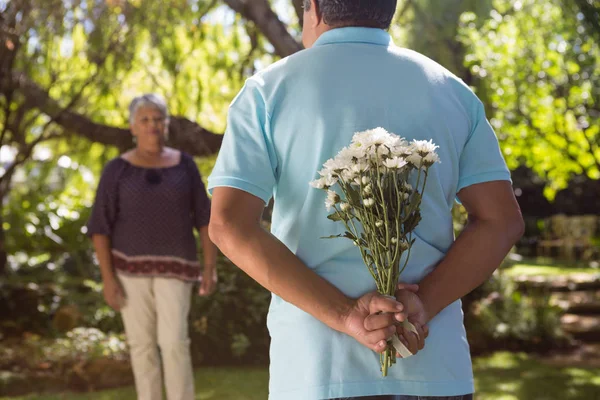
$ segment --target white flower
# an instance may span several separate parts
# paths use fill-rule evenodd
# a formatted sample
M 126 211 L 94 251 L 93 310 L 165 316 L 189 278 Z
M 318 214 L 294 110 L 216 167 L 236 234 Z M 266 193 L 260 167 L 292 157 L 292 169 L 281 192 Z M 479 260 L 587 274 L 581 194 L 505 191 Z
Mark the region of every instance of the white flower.
M 364 185 L 368 184 L 370 180 L 369 176 L 362 176 L 362 182 Z
M 369 184 L 363 188 L 363 193 L 366 195 L 370 195 L 372 192 L 372 186 Z
M 407 156 L 406 160 L 411 164 L 415 166 L 416 168 L 420 168 L 421 166 L 423 157 L 419 154 L 418 153 L 414 153 Z
M 356 176 L 355 172 L 350 169 L 346 168 L 342 170 L 341 175 L 342 179 L 346 181 L 350 181 L 354 180 Z
M 408 200 L 409 196 L 409 194 L 407 193 L 402 193 L 402 195 L 401 195 L 403 200 Z
M 382 220 L 378 220 L 378 222 L 377 220 L 375 224 L 376 226 L 377 227 L 382 227 L 384 224 Z
M 391 155 L 397 157 L 405 157 L 410 154 L 412 153 L 412 149 L 408 146 L 406 141 L 400 138 L 399 137 L 398 143 L 391 148 Z
M 372 198 L 368 198 L 364 200 L 364 204 L 366 207 L 370 207 L 374 205 L 375 204 L 375 200 Z
M 331 190 L 327 190 L 327 197 L 325 201 L 325 205 L 326 205 L 328 211 L 336 204 L 340 201 L 340 199 L 339 195 L 335 192 Z
M 359 162 L 364 156 L 364 151 L 360 148 L 349 146 L 350 147 L 345 147 L 339 152 L 335 158 L 336 162 L 341 165 L 348 167 Z
M 397 243 L 398 239 L 397 241 L 397 238 L 393 237 L 391 239 L 391 243 L 393 243 L 393 244 Z
M 430 166 L 437 162 L 440 162 L 440 159 L 437 153 L 429 153 L 423 158 L 423 162 L 426 166 Z
M 405 181 L 402 188 L 404 191 L 411 192 L 413 191 L 413 189 L 412 185 L 406 182 Z
M 361 160 L 357 163 L 352 165 L 350 169 L 355 173 L 358 174 L 360 174 L 367 170 L 369 166 L 368 163 L 367 163 L 362 160 Z
M 391 135 L 383 128 L 379 127 L 374 129 L 364 131 L 356 133 L 353 137 L 352 142 L 354 144 L 358 146 L 356 147 L 368 148 L 373 146 L 377 146 L 385 144 L 392 144 L 391 139 L 392 139 Z
M 431 153 L 435 153 L 435 151 L 439 146 L 435 145 L 432 141 L 433 140 L 428 141 L 422 140 L 414 140 L 411 144 L 413 151 L 418 153 L 423 157 Z
M 340 207 L 342 211 L 346 211 L 350 209 L 351 207 L 349 203 L 348 203 L 345 202 L 341 203 Z
M 324 187 L 327 188 L 334 186 L 338 181 L 340 179 L 336 176 L 338 175 L 333 175 L 332 171 L 326 169 L 323 169 L 317 173 L 324 179 Z
M 393 157 L 395 158 L 391 158 L 384 161 L 384 165 L 389 168 L 392 169 L 399 169 L 407 165 L 407 161 L 403 158 L 399 157 Z
M 324 177 L 321 177 L 321 178 L 314 180 L 309 183 L 313 188 L 322 189 L 324 189 L 326 181 Z
M 376 147 L 376 153 L 378 156 L 382 156 L 390 154 L 390 150 L 387 145 L 380 145 Z

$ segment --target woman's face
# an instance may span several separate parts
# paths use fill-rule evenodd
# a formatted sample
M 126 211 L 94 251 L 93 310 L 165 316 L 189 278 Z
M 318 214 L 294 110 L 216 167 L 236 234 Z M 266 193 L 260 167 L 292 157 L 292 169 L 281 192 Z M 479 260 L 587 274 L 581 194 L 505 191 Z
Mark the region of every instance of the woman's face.
M 134 120 L 130 127 L 132 133 L 137 139 L 138 147 L 155 147 L 163 145 L 165 141 L 168 127 L 168 122 L 162 113 L 154 107 L 149 106 L 147 107 L 140 107 L 136 112 L 134 116 Z

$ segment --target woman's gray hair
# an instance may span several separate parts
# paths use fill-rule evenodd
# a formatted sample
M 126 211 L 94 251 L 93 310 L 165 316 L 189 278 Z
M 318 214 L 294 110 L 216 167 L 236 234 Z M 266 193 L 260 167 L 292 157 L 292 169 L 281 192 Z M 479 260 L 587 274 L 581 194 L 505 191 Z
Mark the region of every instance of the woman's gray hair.
M 165 99 L 161 96 L 157 94 L 152 93 L 148 93 L 140 96 L 135 97 L 131 102 L 129 106 L 129 120 L 130 124 L 133 124 L 137 110 L 142 107 L 152 107 L 156 109 L 168 120 L 169 117 L 167 105 Z

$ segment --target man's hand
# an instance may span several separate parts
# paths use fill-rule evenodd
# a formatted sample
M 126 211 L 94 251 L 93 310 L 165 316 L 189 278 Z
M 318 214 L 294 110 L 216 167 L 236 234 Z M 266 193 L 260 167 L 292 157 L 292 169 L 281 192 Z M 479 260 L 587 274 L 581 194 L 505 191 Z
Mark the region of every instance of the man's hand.
M 404 305 L 405 313 L 408 319 L 416 328 L 418 335 L 402 326 L 397 326 L 397 332 L 400 339 L 409 350 L 414 354 L 423 349 L 425 344 L 424 341 L 429 334 L 429 330 L 427 325 L 429 318 L 422 302 L 418 295 L 418 286 L 401 283 L 397 286 L 396 295 L 396 299 Z
M 104 298 L 107 304 L 116 311 L 120 311 L 124 305 L 125 301 L 125 297 L 124 292 L 120 284 L 116 278 L 109 279 L 105 279 L 103 283 L 103 292 Z
M 208 296 L 212 294 L 216 290 L 217 278 L 216 267 L 205 267 L 203 272 L 202 281 L 198 291 L 199 296 Z
M 387 347 L 387 341 L 396 331 L 396 324 L 406 318 L 404 311 L 404 306 L 392 298 L 381 295 L 376 292 L 370 292 L 357 299 L 344 317 L 344 332 L 355 339 L 360 343 L 372 350 L 378 353 L 382 353 Z

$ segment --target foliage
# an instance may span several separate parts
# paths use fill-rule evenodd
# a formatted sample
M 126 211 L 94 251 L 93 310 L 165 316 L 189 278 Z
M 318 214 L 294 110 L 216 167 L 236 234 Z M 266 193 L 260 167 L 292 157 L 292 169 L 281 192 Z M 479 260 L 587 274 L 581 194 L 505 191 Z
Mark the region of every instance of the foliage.
M 32 333 L 43 336 L 60 338 L 62 333 L 77 326 L 91 327 L 107 333 L 122 333 L 123 327 L 120 316 L 105 304 L 97 266 L 89 260 L 85 267 L 68 258 L 54 270 L 48 270 L 49 262 L 33 267 L 25 268 L 11 276 L 0 287 L 0 312 L 4 317 L 0 323 L 0 338 L 13 338 Z M 192 340 L 192 349 L 195 362 L 214 365 L 221 364 L 265 364 L 268 358 L 269 335 L 266 328 L 266 314 L 270 300 L 270 293 L 224 258 L 219 258 L 217 270 L 219 281 L 217 292 L 208 298 L 202 298 L 194 294 L 190 316 L 190 333 Z
M 41 388 L 47 390 L 52 387 L 85 390 L 118 386 L 132 383 L 132 377 L 125 343 L 122 335 L 107 335 L 94 328 L 75 328 L 67 333 L 64 338 L 50 339 L 31 334 L 26 335 L 24 340 L 4 342 L 0 349 L 0 369 L 7 379 L 0 383 L 0 393 L 27 393 L 36 387 L 40 379 L 45 386 Z M 28 379 L 36 381 L 32 386 L 24 385 L 19 381 Z M 22 385 L 14 385 L 15 381 Z
M 566 186 L 570 177 L 576 174 L 585 174 L 593 179 L 600 179 L 600 44 L 585 22 L 583 14 L 574 12 L 560 0 L 539 2 L 534 0 L 498 0 L 493 3 L 494 7 L 488 20 L 479 21 L 473 13 L 465 13 L 461 19 L 460 40 L 470 50 L 464 61 L 478 81 L 473 83 L 487 105 L 492 124 L 498 133 L 504 154 L 511 170 L 524 163 L 548 181 L 544 194 L 552 199 L 557 190 Z
M 561 310 L 557 307 L 549 304 L 549 297 L 547 292 L 543 290 L 518 290 L 515 282 L 498 270 L 494 274 L 492 278 L 463 299 L 463 308 L 465 312 L 465 322 L 472 353 L 476 354 L 501 349 L 507 349 L 533 351 L 545 351 L 568 346 L 569 342 L 560 327 L 560 320 Z
M 219 282 L 217 291 L 208 298 L 194 297 L 192 307 L 190 319 L 193 357 L 197 362 L 210 365 L 255 364 L 266 364 L 268 360 L 269 335 L 266 325 L 266 317 L 271 295 L 257 283 L 230 262 L 220 258 L 217 269 Z

